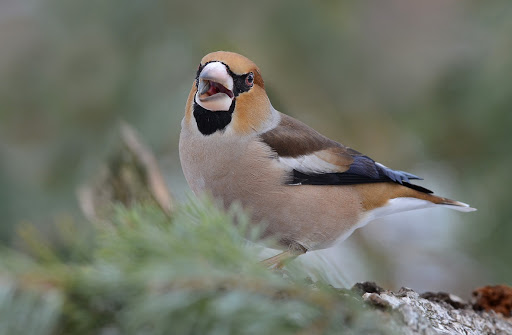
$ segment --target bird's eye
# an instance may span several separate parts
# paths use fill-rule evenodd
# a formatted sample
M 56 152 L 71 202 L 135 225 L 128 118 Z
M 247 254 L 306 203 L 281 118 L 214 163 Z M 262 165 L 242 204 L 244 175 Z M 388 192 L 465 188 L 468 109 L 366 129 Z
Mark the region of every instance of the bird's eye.
M 251 71 L 246 77 L 245 81 L 246 85 L 252 87 L 254 82 L 254 75 Z

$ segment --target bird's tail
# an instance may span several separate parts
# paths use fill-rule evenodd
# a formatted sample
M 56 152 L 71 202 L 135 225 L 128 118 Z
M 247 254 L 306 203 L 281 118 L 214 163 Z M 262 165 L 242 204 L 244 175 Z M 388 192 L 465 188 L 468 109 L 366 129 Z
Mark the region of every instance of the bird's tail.
M 435 195 L 434 195 L 432 191 L 425 189 L 420 186 L 407 183 L 406 188 L 400 188 L 397 192 L 398 196 L 408 196 L 419 199 L 425 200 L 436 205 L 440 205 L 444 207 L 456 210 L 463 212 L 467 212 L 476 211 L 476 209 L 465 203 L 458 201 Z M 414 188 L 410 186 L 415 186 Z
M 357 189 L 361 192 L 363 200 L 362 206 L 367 210 L 380 209 L 375 214 L 376 217 L 412 210 L 440 206 L 464 212 L 469 212 L 477 210 L 465 203 L 438 196 L 431 193 L 431 191 L 426 192 L 420 187 L 414 189 L 406 185 L 401 185 L 397 183 L 383 183 L 379 184 L 364 184 L 356 185 Z
M 443 206 L 452 209 L 463 212 L 467 212 L 476 211 L 476 208 L 471 207 L 470 205 L 459 201 L 453 200 L 446 198 L 437 196 L 432 194 L 427 194 L 425 200 L 427 200 L 435 204 Z

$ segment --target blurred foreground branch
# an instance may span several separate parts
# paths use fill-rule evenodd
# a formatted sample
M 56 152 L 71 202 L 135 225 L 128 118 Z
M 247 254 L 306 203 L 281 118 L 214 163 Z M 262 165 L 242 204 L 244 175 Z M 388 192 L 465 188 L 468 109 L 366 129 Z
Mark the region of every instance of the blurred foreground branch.
M 93 180 L 79 188 L 78 195 L 81 208 L 87 218 L 93 221 L 107 217 L 113 204 L 118 203 L 128 206 L 142 202 L 156 203 L 167 215 L 171 214 L 174 204 L 163 177 L 154 154 L 142 141 L 133 127 L 123 122 L 120 126 L 120 148 L 115 152 Z

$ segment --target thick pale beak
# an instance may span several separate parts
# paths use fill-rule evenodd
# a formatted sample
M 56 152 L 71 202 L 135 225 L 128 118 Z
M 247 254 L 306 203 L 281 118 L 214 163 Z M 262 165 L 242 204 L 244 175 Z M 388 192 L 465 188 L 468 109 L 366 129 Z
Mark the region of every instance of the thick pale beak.
M 229 110 L 234 97 L 233 90 L 233 80 L 227 70 L 225 65 L 219 62 L 213 62 L 206 65 L 201 72 L 198 79 L 198 90 L 196 96 L 196 102 L 204 108 L 213 111 L 224 111 Z

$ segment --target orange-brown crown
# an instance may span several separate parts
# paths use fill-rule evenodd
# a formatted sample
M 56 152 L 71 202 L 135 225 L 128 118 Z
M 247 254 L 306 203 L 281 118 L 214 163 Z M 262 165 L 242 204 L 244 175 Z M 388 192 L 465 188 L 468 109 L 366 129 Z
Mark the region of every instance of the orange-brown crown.
M 239 54 L 233 52 L 223 51 L 217 51 L 208 54 L 202 58 L 201 63 L 203 65 L 209 62 L 218 61 L 223 63 L 228 66 L 231 71 L 238 75 L 253 72 L 254 76 L 255 76 L 254 83 L 260 87 L 264 88 L 264 83 L 259 69 L 256 64 L 249 59 Z

